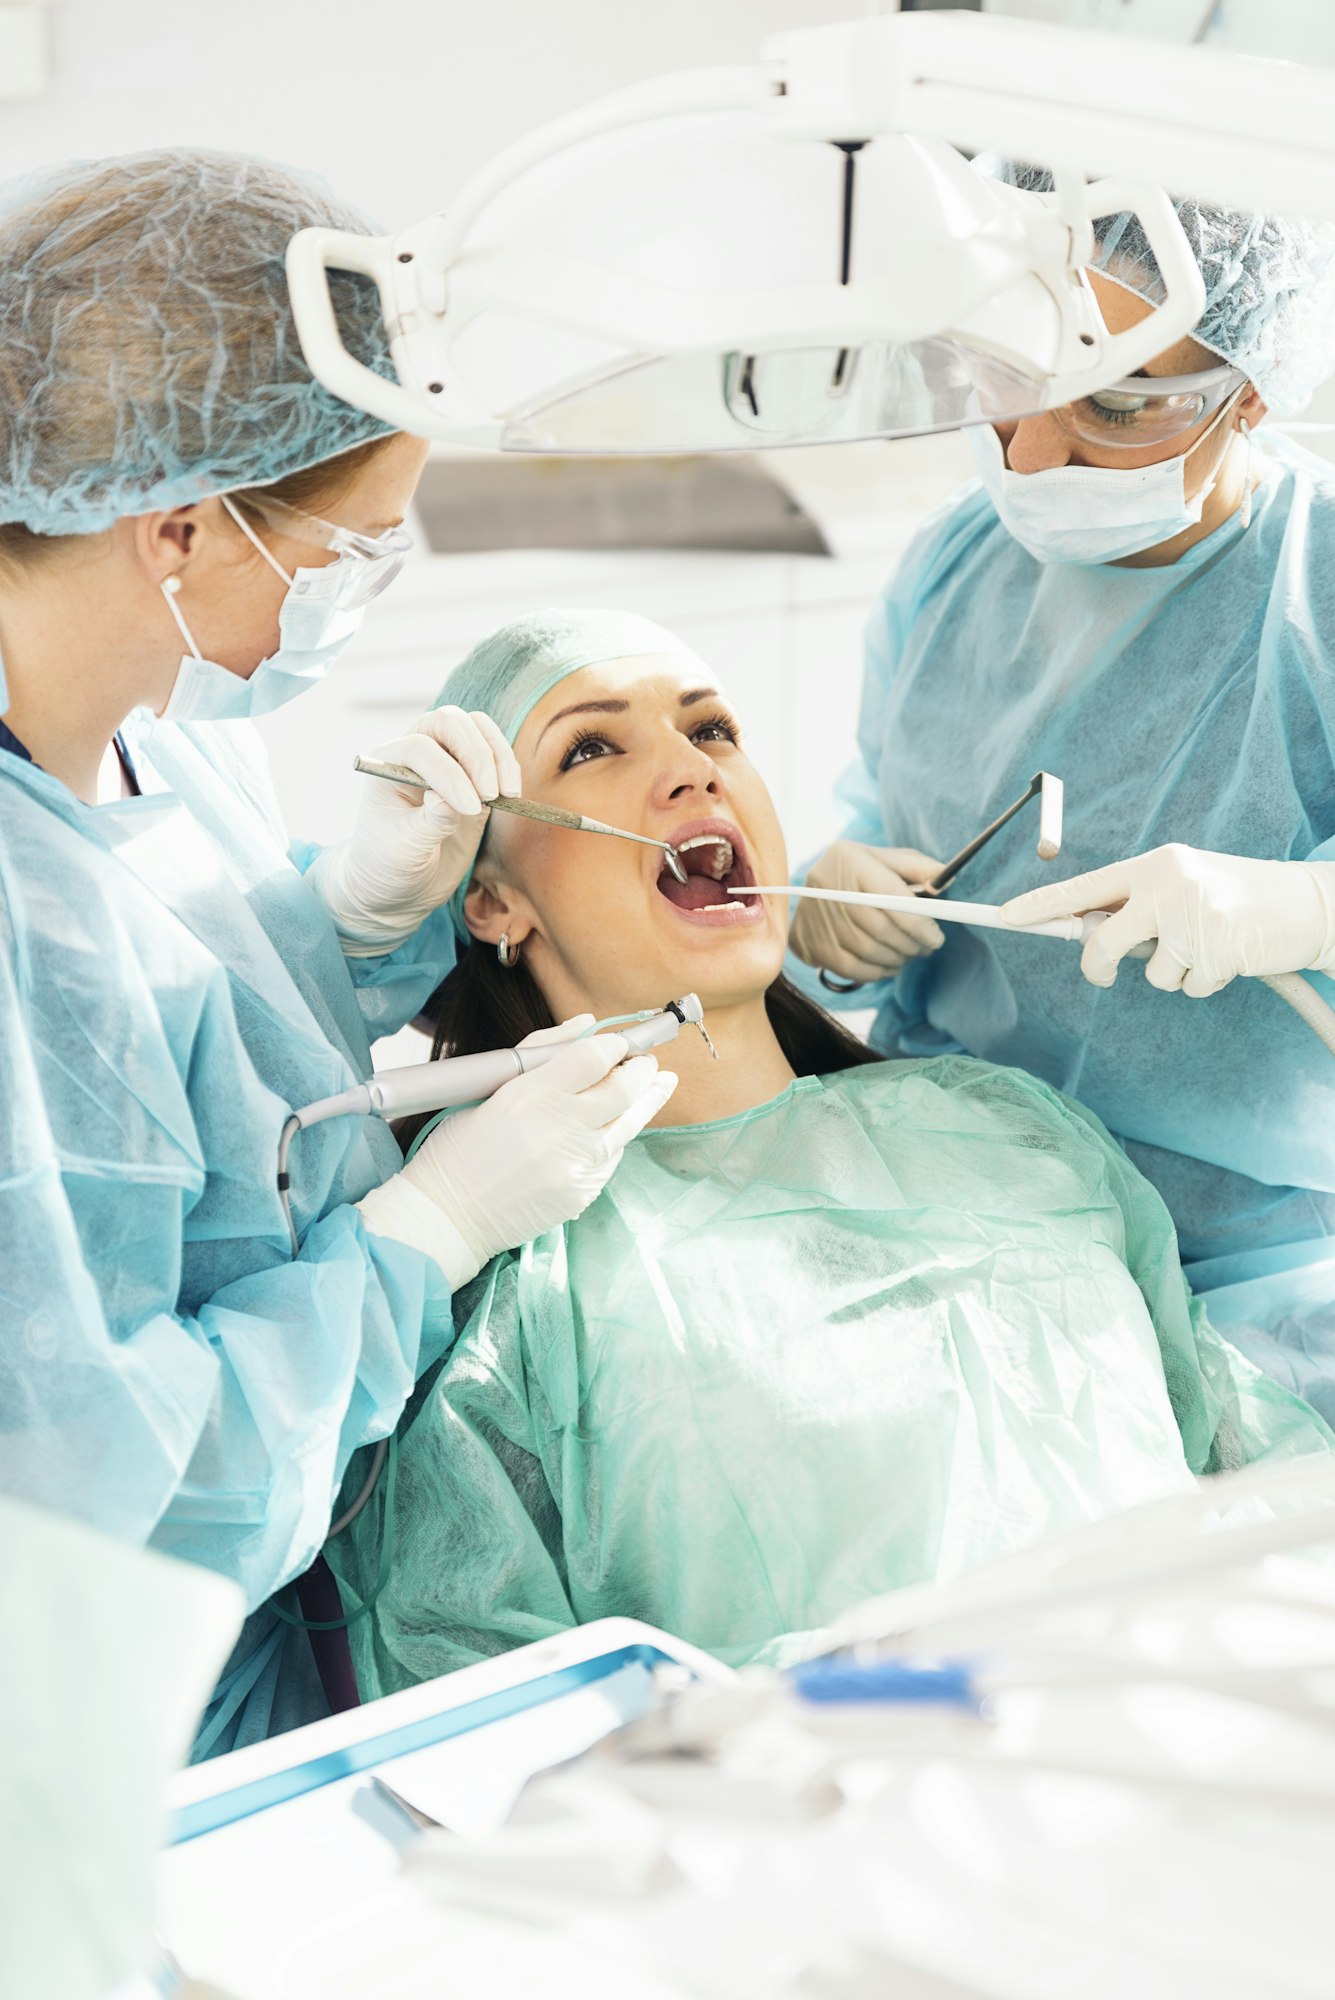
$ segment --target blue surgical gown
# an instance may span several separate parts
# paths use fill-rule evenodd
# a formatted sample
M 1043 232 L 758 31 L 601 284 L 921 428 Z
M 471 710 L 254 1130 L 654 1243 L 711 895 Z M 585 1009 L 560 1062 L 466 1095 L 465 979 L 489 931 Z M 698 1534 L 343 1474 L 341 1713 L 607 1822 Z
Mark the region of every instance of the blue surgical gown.
M 450 1335 L 450 1294 L 438 1267 L 419 1252 L 368 1234 L 353 1203 L 401 1163 L 395 1140 L 378 1120 L 337 1120 L 297 1136 L 290 1163 L 301 1254 L 293 1259 L 276 1188 L 276 1145 L 289 1110 L 347 1086 L 370 1071 L 368 1035 L 391 1031 L 418 1010 L 453 958 L 447 924 L 435 918 L 396 954 L 345 963 L 332 924 L 292 859 L 252 724 L 166 725 L 137 714 L 124 734 L 144 796 L 91 809 L 12 750 L 0 754 L 0 1244 L 0 1488 L 235 1578 L 253 1610 L 200 1737 L 203 1750 L 231 1747 L 322 1712 L 306 1635 L 280 1623 L 264 1602 L 318 1553 L 346 1464 L 356 1448 L 390 1431 L 419 1373 L 438 1359 Z
M 1041 767 L 1066 781 L 1065 842 L 1057 864 L 1035 860 L 1036 822 L 1021 816 L 960 877 L 958 895 L 988 902 L 1170 842 L 1267 859 L 1335 859 L 1335 472 L 1282 438 L 1269 439 L 1249 527 L 1236 515 L 1170 567 L 1039 564 L 1010 536 L 976 483 L 951 500 L 921 529 L 868 623 L 858 760 L 844 783 L 847 837 L 949 857 L 1018 796 Z M 872 1039 L 879 1048 L 921 1055 L 955 1048 L 1026 1069 L 1092 1107 L 1163 1196 L 1177 1226 L 1184 1265 L 1214 1324 L 1251 1358 L 1335 1420 L 1335 1063 L 1294 1013 L 1260 983 L 1242 978 L 1205 1002 L 1155 990 L 1132 961 L 1105 992 L 1082 979 L 1075 946 L 947 925 L 944 948 L 843 1004 L 878 1007 Z M 1335 981 L 1310 975 L 1321 995 L 1335 1003 Z

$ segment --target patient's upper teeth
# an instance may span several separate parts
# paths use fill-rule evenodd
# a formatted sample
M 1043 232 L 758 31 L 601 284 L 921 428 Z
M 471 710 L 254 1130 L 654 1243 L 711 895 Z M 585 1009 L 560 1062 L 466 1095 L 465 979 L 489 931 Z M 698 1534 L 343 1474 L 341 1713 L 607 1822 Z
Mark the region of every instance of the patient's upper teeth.
M 734 850 L 732 844 L 724 837 L 705 834 L 676 844 L 678 853 L 683 853 L 704 847 L 712 847 L 714 852 L 706 871 L 716 880 L 721 880 L 732 868 L 734 861 Z

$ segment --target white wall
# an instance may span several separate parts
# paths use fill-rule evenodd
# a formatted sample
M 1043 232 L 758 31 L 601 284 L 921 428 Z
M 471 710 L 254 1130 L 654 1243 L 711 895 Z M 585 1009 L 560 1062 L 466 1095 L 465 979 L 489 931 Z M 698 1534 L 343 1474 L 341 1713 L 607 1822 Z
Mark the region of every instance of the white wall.
M 766 33 L 841 20 L 860 11 L 856 0 L 533 0 L 228 0 L 200 7 L 172 7 L 159 0 L 49 0 L 53 86 L 32 101 L 0 102 L 0 174 L 46 161 L 184 142 L 255 151 L 320 170 L 387 225 L 405 225 L 443 205 L 466 173 L 528 128 L 608 91 L 674 69 L 753 60 Z

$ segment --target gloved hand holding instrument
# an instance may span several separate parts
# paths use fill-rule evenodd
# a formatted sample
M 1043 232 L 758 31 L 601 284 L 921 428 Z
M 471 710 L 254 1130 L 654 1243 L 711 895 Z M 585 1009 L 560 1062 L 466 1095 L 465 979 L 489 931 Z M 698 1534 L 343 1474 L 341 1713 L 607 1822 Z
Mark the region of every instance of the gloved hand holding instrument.
M 941 948 L 945 936 L 933 919 L 860 900 L 843 905 L 812 898 L 801 902 L 791 921 L 789 943 L 797 956 L 819 970 L 820 982 L 830 991 L 846 993 L 898 973 L 910 959 Z M 1034 796 L 1041 801 L 1037 855 L 1049 861 L 1061 850 L 1065 790 L 1060 779 L 1039 771 L 1019 798 L 944 865 L 913 849 L 888 849 L 846 840 L 834 842 L 810 869 L 806 885 L 813 889 L 854 892 L 855 896 L 939 898 L 959 873 Z
M 876 906 L 808 899 L 800 902 L 791 920 L 789 944 L 799 958 L 819 970 L 822 984 L 835 991 L 846 991 L 893 976 L 912 958 L 936 950 L 944 943 L 945 934 L 929 915 L 912 916 Z M 842 839 L 829 846 L 808 872 L 807 884 L 814 889 L 908 898 L 920 894 L 940 871 L 940 863 L 914 849 L 882 848 Z
M 1015 897 L 1002 906 L 937 903 L 938 919 L 1082 942 L 1082 969 L 1092 984 L 1111 987 L 1123 956 L 1147 960 L 1146 977 L 1161 990 L 1208 998 L 1240 975 L 1258 977 L 1296 1010 L 1322 1042 L 1335 1054 L 1335 1012 L 1302 974 L 1310 970 L 1335 977 L 1335 863 L 1260 861 L 1172 845 Z M 783 895 L 824 906 L 833 902 L 903 917 L 919 898 L 810 884 L 753 886 L 745 893 Z
M 651 1051 L 675 1039 L 682 1025 L 695 1027 L 716 1059 L 698 997 L 691 992 L 662 1006 L 606 1023 L 622 1032 L 604 1033 L 587 1013 L 529 1035 L 515 1046 L 387 1069 L 294 1111 L 281 1129 L 276 1178 L 295 1257 L 301 1245 L 291 1208 L 290 1148 L 299 1133 L 332 1118 L 377 1116 L 387 1120 L 417 1112 L 455 1110 L 446 1127 L 435 1121 L 420 1131 L 402 1169 L 358 1204 L 368 1228 L 422 1250 L 438 1262 L 456 1289 L 496 1254 L 576 1217 L 606 1184 L 628 1142 L 670 1098 L 678 1080 L 674 1072 L 659 1072 Z
M 651 1050 L 675 1038 L 681 1026 L 694 1025 L 714 1054 L 697 995 L 688 994 L 625 1020 L 621 1034 L 595 1033 L 597 1022 L 588 1013 L 531 1034 L 514 1047 L 387 1070 L 295 1111 L 283 1126 L 278 1153 L 278 1186 L 295 1258 L 301 1246 L 291 1207 L 290 1149 L 298 1133 L 330 1118 L 400 1115 L 451 1106 L 472 1106 L 421 1130 L 402 1168 L 356 1204 L 369 1231 L 431 1256 L 456 1292 L 496 1255 L 582 1214 L 615 1171 L 626 1145 L 665 1105 L 677 1086 L 677 1074 L 659 1070 Z M 360 1512 L 375 1489 L 390 1446 L 381 1438 L 361 1492 L 330 1530 L 336 1536 Z M 332 1630 L 348 1621 L 339 1619 L 310 1628 Z
M 676 1089 L 676 1074 L 660 1070 L 653 1054 L 632 1055 L 626 1037 L 617 1033 L 591 1035 L 592 1016 L 581 1016 L 526 1038 L 520 1049 L 567 1044 L 545 1064 L 506 1083 L 483 1103 L 458 1111 L 431 1130 L 401 1170 L 357 1204 L 370 1230 L 422 1249 L 435 1258 L 456 1291 L 494 1256 L 575 1218 L 595 1199 L 615 1170 L 629 1141 L 656 1115 Z
M 434 910 L 447 902 L 471 869 L 486 826 L 490 804 L 500 796 L 517 797 L 521 789 L 520 768 L 508 741 L 489 715 L 448 707 L 424 714 L 409 732 L 376 751 L 385 764 L 407 765 L 422 774 L 417 784 L 381 783 L 364 788 L 352 838 L 319 854 L 306 876 L 331 913 L 346 957 L 379 956 L 400 946 Z
M 1153 986 L 1197 998 L 1213 995 L 1239 975 L 1266 978 L 1309 970 L 1335 975 L 1335 863 L 1269 861 L 1212 853 L 1176 843 L 1012 898 L 1001 909 L 1008 921 L 1023 925 L 1095 911 L 1113 911 L 1088 938 L 1082 957 L 1082 972 L 1095 985 L 1112 986 L 1121 958 L 1153 942 L 1145 976 Z

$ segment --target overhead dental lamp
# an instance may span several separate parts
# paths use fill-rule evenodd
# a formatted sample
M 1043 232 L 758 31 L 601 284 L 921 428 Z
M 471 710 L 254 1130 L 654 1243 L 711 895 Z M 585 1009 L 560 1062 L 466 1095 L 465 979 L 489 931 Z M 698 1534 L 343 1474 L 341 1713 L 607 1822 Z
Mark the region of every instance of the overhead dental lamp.
M 294 237 L 287 260 L 295 319 L 310 368 L 331 391 L 400 428 L 466 447 L 547 453 L 691 452 L 904 436 L 1011 418 L 1069 402 L 1132 373 L 1190 331 L 1205 303 L 1198 269 L 1163 188 L 1282 208 L 1296 185 L 1335 212 L 1335 83 L 1309 70 L 976 14 L 912 13 L 772 37 L 758 66 L 690 72 L 626 90 L 545 127 L 503 153 L 467 183 L 450 209 L 392 237 L 309 229 Z M 1106 328 L 1086 276 L 1096 218 L 1127 209 L 1138 214 L 1164 280 L 1165 298 L 1144 321 L 1115 335 Z M 327 281 L 329 268 L 361 272 L 379 286 L 397 381 L 384 380 L 344 346 Z M 1054 165 L 1053 194 L 1023 193 L 981 174 L 957 148 L 991 148 Z

